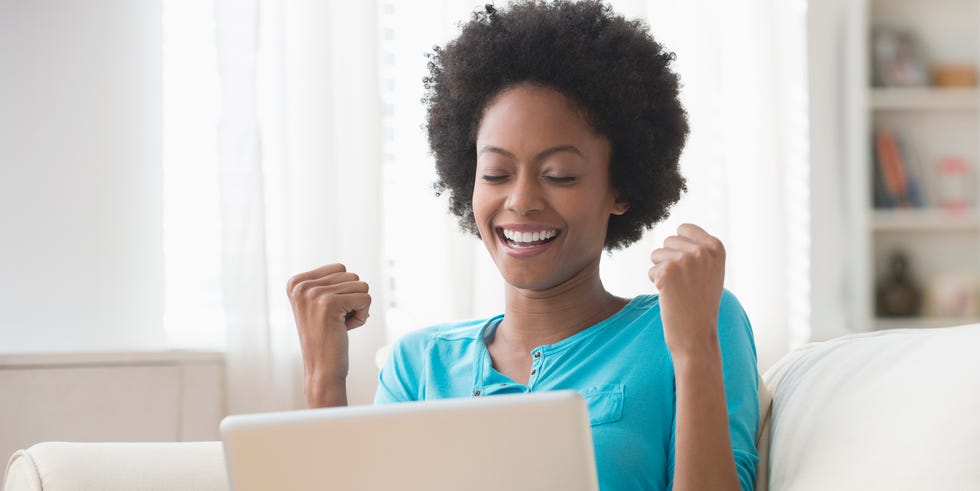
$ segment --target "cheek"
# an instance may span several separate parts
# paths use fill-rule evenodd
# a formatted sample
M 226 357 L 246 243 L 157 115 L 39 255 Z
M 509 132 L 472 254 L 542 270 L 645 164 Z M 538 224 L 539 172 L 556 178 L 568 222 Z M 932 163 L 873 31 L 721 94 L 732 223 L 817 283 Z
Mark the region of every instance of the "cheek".
M 481 231 L 481 236 L 485 231 L 486 223 L 490 215 L 492 208 L 492 200 L 488 193 L 475 188 L 471 201 L 471 205 L 475 221 L 478 229 Z
M 580 228 L 578 239 L 590 243 L 594 241 L 603 245 L 609 218 L 609 204 L 604 201 L 583 197 L 570 204 L 565 210 L 565 217 L 569 222 L 578 224 Z

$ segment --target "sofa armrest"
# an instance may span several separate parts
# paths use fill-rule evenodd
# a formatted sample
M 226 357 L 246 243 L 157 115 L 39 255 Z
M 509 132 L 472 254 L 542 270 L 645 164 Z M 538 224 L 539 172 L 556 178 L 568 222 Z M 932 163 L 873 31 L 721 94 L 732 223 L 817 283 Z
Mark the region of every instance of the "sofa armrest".
M 195 491 L 228 491 L 222 442 L 153 443 L 82 443 L 48 442 L 35 445 L 28 449 L 15 452 L 8 463 L 2 491 L 61 491 L 118 490 L 141 491 L 177 489 Z

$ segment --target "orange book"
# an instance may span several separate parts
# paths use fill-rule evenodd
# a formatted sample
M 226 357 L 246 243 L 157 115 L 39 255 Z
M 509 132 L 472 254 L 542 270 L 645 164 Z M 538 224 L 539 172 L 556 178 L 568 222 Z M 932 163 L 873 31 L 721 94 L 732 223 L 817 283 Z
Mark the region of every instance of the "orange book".
M 895 136 L 887 130 L 878 130 L 875 135 L 878 158 L 878 162 L 886 189 L 895 197 L 900 206 L 908 206 L 908 183 L 901 154 Z

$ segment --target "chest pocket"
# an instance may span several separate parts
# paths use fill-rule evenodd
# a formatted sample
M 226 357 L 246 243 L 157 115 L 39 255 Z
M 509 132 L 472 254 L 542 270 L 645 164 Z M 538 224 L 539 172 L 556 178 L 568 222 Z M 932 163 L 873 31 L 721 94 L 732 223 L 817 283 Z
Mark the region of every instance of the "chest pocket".
M 585 389 L 579 391 L 587 403 L 591 425 L 594 426 L 617 421 L 622 417 L 624 390 L 624 384 L 608 384 L 606 385 L 600 385 Z

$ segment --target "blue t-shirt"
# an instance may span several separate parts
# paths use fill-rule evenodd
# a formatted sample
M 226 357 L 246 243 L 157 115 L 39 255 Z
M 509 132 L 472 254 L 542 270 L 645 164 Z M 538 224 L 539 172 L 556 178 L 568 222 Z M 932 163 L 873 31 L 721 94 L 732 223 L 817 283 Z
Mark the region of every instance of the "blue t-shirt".
M 600 487 L 603 491 L 672 489 L 674 456 L 675 385 L 672 359 L 664 340 L 658 295 L 638 295 L 616 314 L 561 341 L 533 349 L 531 375 L 527 385 L 519 384 L 495 370 L 486 345 L 503 316 L 441 325 L 409 333 L 398 341 L 381 373 L 375 403 L 382 403 L 569 389 L 580 391 L 588 404 Z M 719 308 L 719 331 L 731 440 L 742 490 L 753 490 L 757 452 L 754 443 L 759 418 L 756 350 L 749 320 L 737 299 L 725 289 Z

